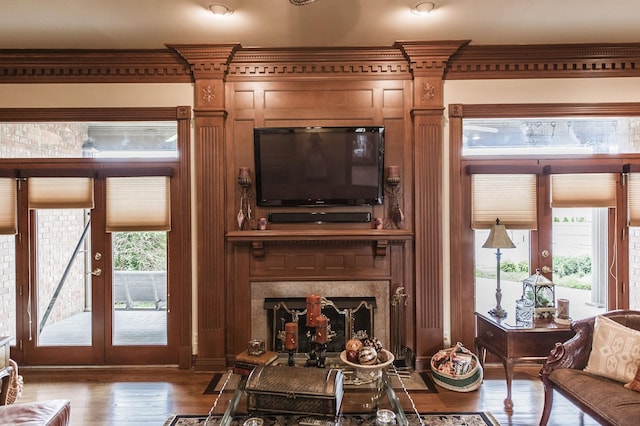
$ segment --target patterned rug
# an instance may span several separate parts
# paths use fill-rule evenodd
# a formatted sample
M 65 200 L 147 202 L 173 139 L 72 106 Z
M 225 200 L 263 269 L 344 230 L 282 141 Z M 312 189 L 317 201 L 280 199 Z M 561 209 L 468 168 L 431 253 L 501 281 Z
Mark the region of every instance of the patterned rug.
M 420 415 L 422 424 L 415 414 L 407 414 L 409 425 L 446 426 L 500 426 L 489 412 L 471 412 L 469 413 L 425 413 Z M 272 416 L 263 418 L 265 426 L 283 426 L 302 425 L 319 426 L 376 425 L 375 414 L 353 414 L 346 416 L 340 416 L 336 421 L 322 420 L 301 416 Z M 207 426 L 220 425 L 221 416 L 214 416 L 207 421 L 207 415 L 175 415 L 166 421 L 165 426 Z M 242 416 L 233 419 L 231 426 L 241 426 L 247 418 Z

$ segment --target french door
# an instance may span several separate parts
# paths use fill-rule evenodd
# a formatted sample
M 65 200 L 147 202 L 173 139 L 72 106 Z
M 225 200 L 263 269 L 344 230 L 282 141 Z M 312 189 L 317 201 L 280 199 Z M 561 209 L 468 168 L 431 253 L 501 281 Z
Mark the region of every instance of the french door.
M 27 194 L 21 194 L 21 216 L 29 219 L 22 228 L 29 244 L 20 252 L 28 258 L 28 290 L 26 296 L 23 347 L 25 365 L 173 364 L 177 362 L 177 343 L 170 332 L 168 301 L 167 256 L 167 231 L 127 232 L 106 232 L 106 179 L 92 179 L 95 202 L 93 208 L 28 208 L 29 202 Z

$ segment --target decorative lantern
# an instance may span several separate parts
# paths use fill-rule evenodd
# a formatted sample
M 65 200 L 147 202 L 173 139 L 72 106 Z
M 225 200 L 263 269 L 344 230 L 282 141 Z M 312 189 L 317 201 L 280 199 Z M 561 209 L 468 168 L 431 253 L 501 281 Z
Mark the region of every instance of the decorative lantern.
M 556 312 L 555 284 L 545 277 L 541 275 L 539 269 L 536 269 L 536 273 L 523 281 L 523 297 L 534 302 L 534 313 L 535 319 L 552 319 Z

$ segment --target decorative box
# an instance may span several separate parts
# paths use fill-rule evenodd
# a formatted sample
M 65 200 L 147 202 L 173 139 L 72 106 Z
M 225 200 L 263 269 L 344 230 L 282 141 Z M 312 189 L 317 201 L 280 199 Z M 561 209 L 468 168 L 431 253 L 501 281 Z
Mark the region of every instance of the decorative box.
M 342 371 L 335 369 L 292 367 L 277 365 L 263 365 L 255 368 L 248 377 L 245 389 L 248 396 L 248 412 L 253 413 L 269 413 L 296 414 L 329 417 L 335 417 L 338 413 L 342 399 L 344 377 Z

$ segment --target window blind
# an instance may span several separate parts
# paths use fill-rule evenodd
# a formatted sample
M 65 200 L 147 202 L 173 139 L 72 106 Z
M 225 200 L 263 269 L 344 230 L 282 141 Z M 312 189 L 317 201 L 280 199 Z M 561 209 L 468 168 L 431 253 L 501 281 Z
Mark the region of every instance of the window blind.
M 559 174 L 551 175 L 551 207 L 556 208 L 597 207 L 616 207 L 616 173 L 585 173 L 583 174 Z
M 628 185 L 627 189 L 628 191 L 628 222 L 629 226 L 640 226 L 640 173 L 629 173 Z
M 537 178 L 535 174 L 473 174 L 472 179 L 472 229 L 488 229 L 495 224 L 497 218 L 509 229 L 537 229 Z
M 81 208 L 92 209 L 94 206 L 93 183 L 93 179 L 85 177 L 29 177 L 28 182 L 29 187 L 28 204 L 30 209 L 51 209 L 74 208 Z
M 15 178 L 0 178 L 0 234 L 5 235 L 17 235 L 17 197 L 16 182 Z
M 107 177 L 106 182 L 106 232 L 158 231 L 170 231 L 170 178 L 166 176 L 146 176 L 144 177 Z

